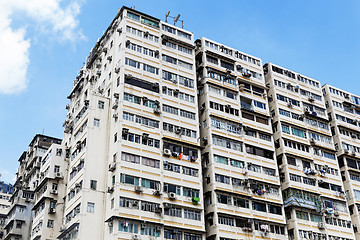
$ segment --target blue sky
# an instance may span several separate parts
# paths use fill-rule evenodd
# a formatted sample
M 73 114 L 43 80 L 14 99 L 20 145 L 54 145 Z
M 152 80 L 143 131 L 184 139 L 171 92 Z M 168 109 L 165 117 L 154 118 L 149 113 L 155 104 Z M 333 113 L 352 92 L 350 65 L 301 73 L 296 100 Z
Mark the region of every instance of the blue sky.
M 121 1 L 69 0 L 3 0 L 0 4 L 0 50 L 2 57 L 0 61 L 0 166 L 1 180 L 12 182 L 18 165 L 17 159 L 26 148 L 33 137 L 37 132 L 60 138 L 64 135 L 62 125 L 66 115 L 65 106 L 68 102 L 67 97 L 71 90 L 72 82 L 96 41 L 107 27 L 123 4 L 130 7 L 135 5 L 136 9 L 164 20 L 165 13 L 170 10 L 173 17 L 179 13 L 184 21 L 184 28 L 195 33 L 196 38 L 203 36 L 261 58 L 264 62 L 271 62 L 319 80 L 322 84 L 327 83 L 359 95 L 360 90 L 357 72 L 360 67 L 359 55 L 360 51 L 360 1 L 305 0 L 301 1 L 269 1 L 262 0 L 254 1 L 244 0 L 203 1 L 185 0 L 179 1 L 135 0 Z

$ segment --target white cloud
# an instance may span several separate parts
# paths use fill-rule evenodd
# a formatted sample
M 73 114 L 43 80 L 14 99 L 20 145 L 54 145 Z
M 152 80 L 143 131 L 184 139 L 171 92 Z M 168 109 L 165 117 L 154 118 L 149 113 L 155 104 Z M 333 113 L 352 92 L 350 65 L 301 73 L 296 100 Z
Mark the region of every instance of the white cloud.
M 13 29 L 11 25 L 11 17 L 17 14 L 17 19 L 22 16 L 26 17 L 25 21 L 29 24 L 33 23 L 36 31 L 41 34 L 51 34 L 51 36 L 61 41 L 68 41 L 73 42 L 84 37 L 78 29 L 78 22 L 76 18 L 80 12 L 80 7 L 83 0 L 73 0 L 65 7 L 61 6 L 63 0 L 0 0 L 0 50 L 1 54 L 0 63 L 0 93 L 10 94 L 20 92 L 27 88 L 27 70 L 29 63 L 29 57 L 30 39 L 25 37 L 26 33 L 26 28 Z
M 14 184 L 14 183 L 16 179 L 16 175 L 11 173 L 11 172 L 5 169 L 1 168 L 0 169 L 0 180 L 6 182 L 4 183 L 9 183 Z

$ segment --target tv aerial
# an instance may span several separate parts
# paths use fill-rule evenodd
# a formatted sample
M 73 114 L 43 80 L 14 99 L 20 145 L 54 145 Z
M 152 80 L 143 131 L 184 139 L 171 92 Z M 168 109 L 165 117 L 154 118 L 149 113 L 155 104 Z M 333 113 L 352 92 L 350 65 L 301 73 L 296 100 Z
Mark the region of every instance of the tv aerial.
M 176 17 L 170 16 L 170 11 L 168 11 L 165 16 L 165 20 L 166 24 L 169 16 L 171 18 L 174 19 L 174 26 L 176 26 L 176 24 L 179 20 L 182 24 L 182 26 L 181 26 L 183 29 L 183 20 L 180 19 L 180 15 L 181 16 L 179 13 Z

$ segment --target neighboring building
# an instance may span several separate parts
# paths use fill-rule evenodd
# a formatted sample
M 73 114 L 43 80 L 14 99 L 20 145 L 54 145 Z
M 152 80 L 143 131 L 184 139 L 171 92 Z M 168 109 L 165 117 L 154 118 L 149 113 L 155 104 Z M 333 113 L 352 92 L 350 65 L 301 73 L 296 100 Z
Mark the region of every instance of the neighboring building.
M 337 156 L 347 199 L 352 221 L 352 225 L 355 232 L 356 239 L 360 239 L 360 187 L 360 140 L 360 97 L 332 86 L 325 84 L 323 87 L 323 93 L 325 98 L 328 115 L 330 119 L 331 132 L 332 132 L 337 152 Z
M 7 216 L 10 206 L 10 201 L 9 201 L 13 193 L 14 189 L 13 185 L 11 184 L 7 184 L 1 181 L 0 184 L 0 239 L 2 239 L 4 235 L 4 227 L 6 223 L 6 220 Z
M 59 239 L 171 239 L 200 240 L 205 236 L 205 224 L 202 185 L 202 173 L 200 157 L 199 128 L 194 43 L 194 38 L 192 33 L 135 10 L 123 6 L 104 34 L 91 51 L 86 63 L 74 82 L 73 89 L 69 97 L 68 115 L 64 125 L 65 131 L 64 143 L 69 149 L 70 162 L 65 207 L 65 219 Z M 79 184 L 83 187 L 80 191 L 71 192 Z M 78 168 L 81 163 L 83 168 Z
M 241 52 L 205 38 L 196 41 L 197 49 L 196 60 L 198 73 L 200 122 L 201 122 L 202 161 L 204 170 L 204 185 L 207 239 L 211 240 L 248 239 L 270 238 L 275 239 L 287 239 L 283 206 L 276 162 L 268 104 L 266 98 L 266 90 L 262 64 L 260 59 Z
M 321 88 L 319 81 L 270 63 L 264 64 L 264 70 L 268 95 L 273 126 L 276 151 L 282 185 L 284 203 L 289 239 L 340 239 L 345 240 L 354 239 L 354 235 L 348 208 L 346 203 L 342 180 L 335 152 L 335 148 L 329 125 L 329 121 Z
M 30 143 L 28 150 L 21 155 L 19 159 L 19 163 L 20 165 L 18 169 L 16 181 L 14 185 L 14 192 L 10 199 L 11 203 L 11 206 L 7 215 L 4 238 L 6 240 L 16 240 L 14 239 L 25 240 L 30 239 L 32 224 L 31 226 L 33 216 L 32 212 L 35 202 L 35 195 L 39 177 L 40 168 L 42 164 L 42 158 L 49 147 L 54 143 L 60 144 L 61 140 L 59 139 L 39 134 L 37 134 Z
M 37 175 L 35 193 L 35 200 L 33 210 L 31 234 L 31 240 L 42 239 L 55 239 L 60 233 L 60 228 L 63 220 L 64 202 L 66 183 L 66 179 L 63 175 L 67 175 L 68 162 L 64 161 L 65 151 L 64 147 L 54 142 L 44 155 L 44 156 L 41 160 L 41 165 L 39 173 Z M 74 191 L 78 191 L 82 188 L 80 184 Z

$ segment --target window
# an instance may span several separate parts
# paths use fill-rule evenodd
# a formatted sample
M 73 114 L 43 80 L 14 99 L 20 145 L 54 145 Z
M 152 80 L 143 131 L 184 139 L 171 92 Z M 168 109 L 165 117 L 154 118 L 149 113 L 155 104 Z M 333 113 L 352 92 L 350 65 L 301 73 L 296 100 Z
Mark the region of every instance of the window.
M 183 187 L 183 196 L 190 197 L 198 197 L 199 199 L 199 190 L 189 188 L 185 187 Z
M 249 208 L 249 201 L 245 199 L 234 197 L 234 204 L 235 206 L 245 208 Z
M 182 213 L 181 208 L 176 207 L 172 207 L 168 209 L 164 209 L 164 215 L 166 215 L 176 217 L 180 217 L 180 218 L 182 217 Z
M 184 218 L 186 219 L 190 219 L 194 220 L 201 221 L 201 212 L 199 211 L 187 209 L 184 209 Z
M 104 105 L 105 103 L 104 102 L 99 100 L 98 103 L 98 108 L 103 109 L 104 109 Z
M 119 223 L 118 230 L 124 232 L 134 233 L 138 233 L 138 228 L 139 228 L 138 224 L 131 223 L 126 221 L 119 221 Z
M 140 156 L 139 156 L 132 154 L 124 152 L 122 152 L 121 155 L 121 160 L 134 163 L 139 164 L 140 162 Z
M 90 187 L 92 190 L 96 190 L 97 186 L 97 181 L 95 180 L 90 180 Z
M 54 226 L 54 220 L 48 220 L 47 225 L 48 228 L 53 228 Z
M 252 205 L 253 209 L 254 210 L 259 211 L 266 212 L 266 204 L 258 202 L 253 201 Z
M 160 183 L 157 181 L 146 179 L 142 178 L 142 185 L 141 183 L 142 187 L 143 187 L 151 189 L 157 189 Z
M 88 202 L 87 207 L 87 212 L 91 213 L 95 213 L 94 212 L 95 203 Z
M 94 125 L 95 127 L 99 127 L 100 121 L 99 119 L 94 119 Z
M 165 183 L 164 184 L 164 189 L 163 191 L 167 193 L 171 193 L 172 192 L 178 194 L 176 195 L 180 195 L 181 189 L 181 187 L 176 185 Z
M 273 214 L 282 215 L 282 210 L 281 206 L 270 205 L 269 203 L 268 208 L 268 212 Z
M 139 177 L 136 177 L 129 175 L 121 173 L 120 178 L 120 182 L 123 183 L 133 185 L 139 186 Z

